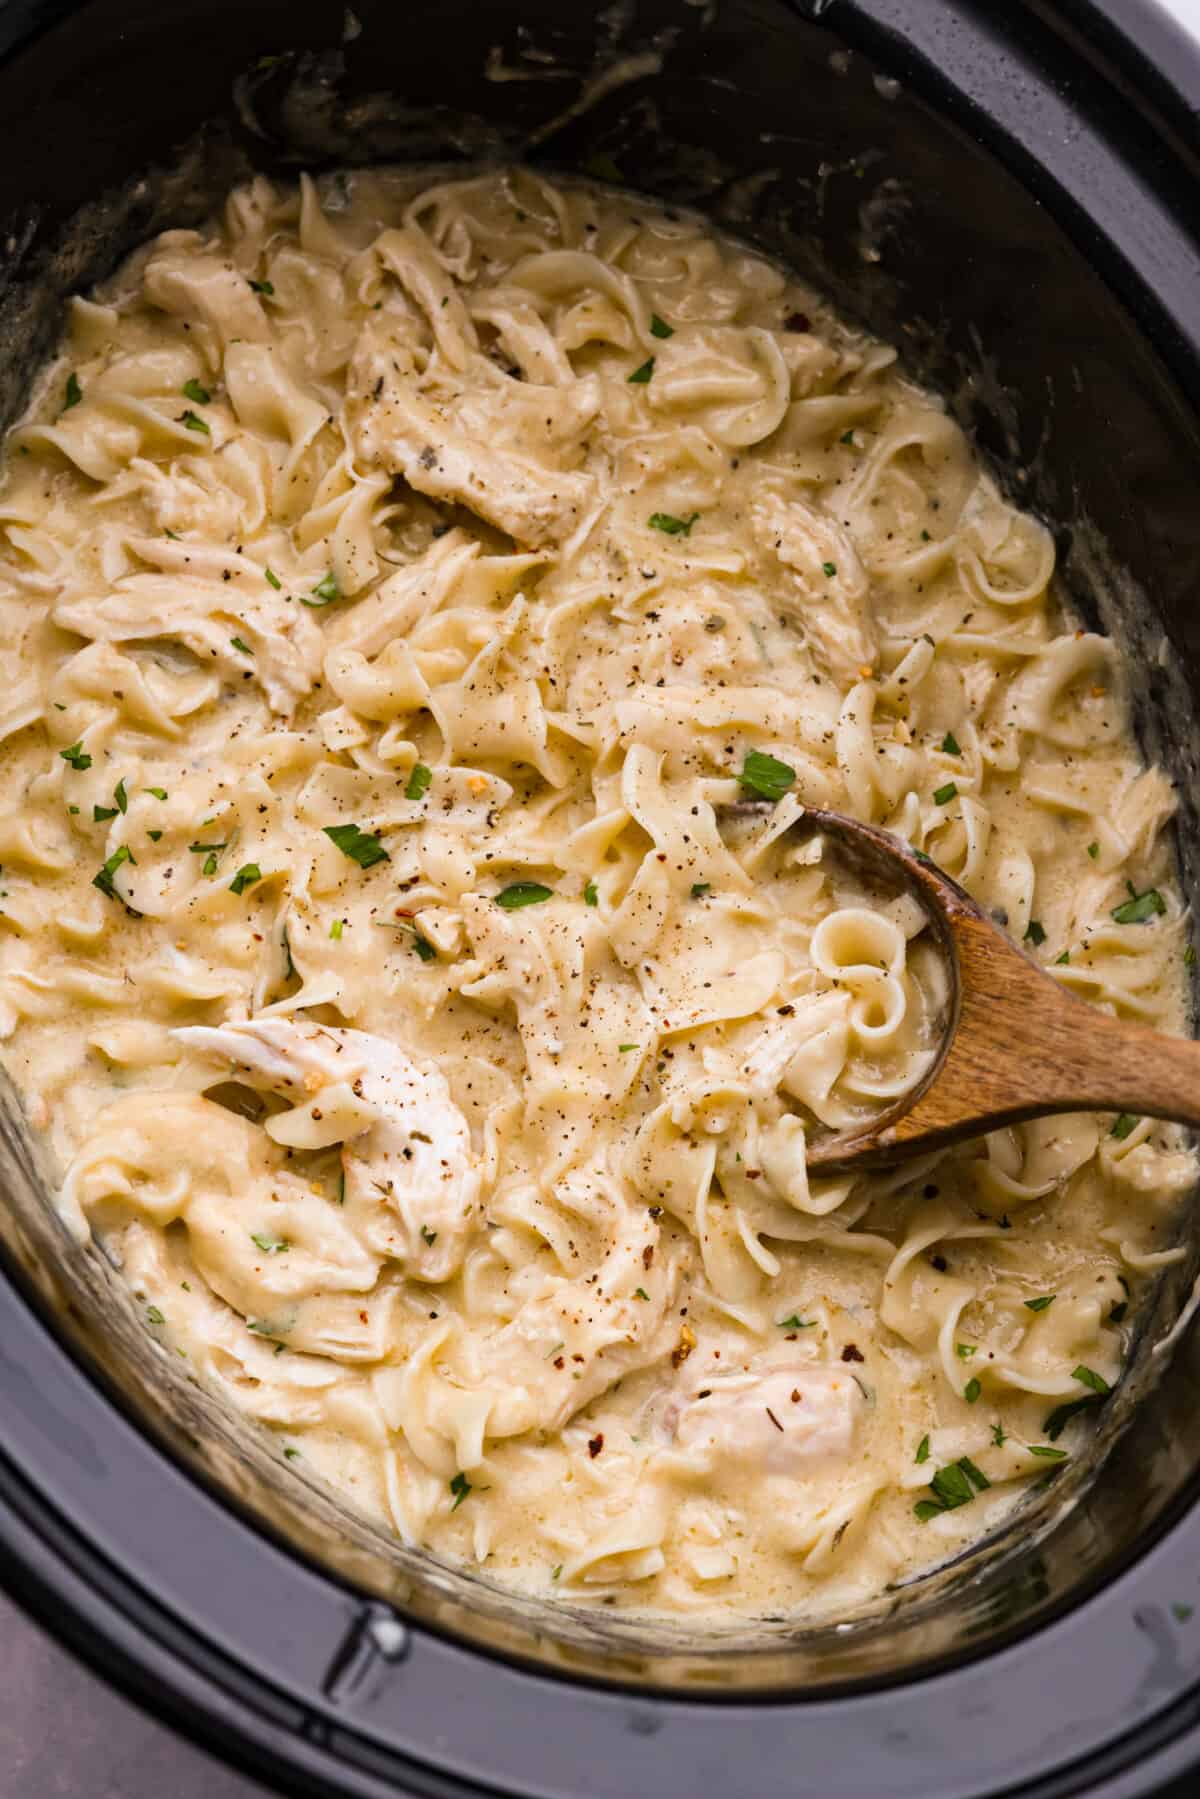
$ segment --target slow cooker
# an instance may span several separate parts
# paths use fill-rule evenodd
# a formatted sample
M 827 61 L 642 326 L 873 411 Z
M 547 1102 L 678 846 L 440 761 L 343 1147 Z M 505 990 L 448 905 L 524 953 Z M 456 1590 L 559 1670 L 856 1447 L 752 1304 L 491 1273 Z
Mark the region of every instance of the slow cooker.
M 1178 839 L 1186 889 L 1200 892 L 1200 55 L 1151 3 L 1116 0 L 618 0 L 601 11 L 529 0 L 5 0 L 0 18 L 0 423 L 13 419 L 58 328 L 62 301 L 155 231 L 198 222 L 254 166 L 279 175 L 377 160 L 451 164 L 501 157 L 579 172 L 695 208 L 795 268 L 901 351 L 915 374 L 941 391 L 1012 493 L 1055 527 L 1066 585 L 1084 614 L 1119 637 L 1130 663 L 1138 731 L 1180 785 Z M 0 1105 L 0 1336 L 5 1422 L 0 1438 L 0 1574 L 13 1593 L 100 1671 L 198 1739 L 292 1794 L 530 1795 L 539 1799 L 791 1795 L 808 1799 L 992 1799 L 1000 1794 L 1147 1796 L 1200 1764 L 1200 1333 L 1186 1323 L 1200 1244 L 1163 1276 L 1120 1391 L 1103 1408 L 1094 1455 L 1018 1510 L 994 1537 L 858 1618 L 813 1628 L 770 1617 L 723 1635 L 524 1600 L 390 1540 L 275 1458 L 151 1345 L 103 1257 L 70 1244 L 46 1197 L 52 1181 L 10 1095 Z

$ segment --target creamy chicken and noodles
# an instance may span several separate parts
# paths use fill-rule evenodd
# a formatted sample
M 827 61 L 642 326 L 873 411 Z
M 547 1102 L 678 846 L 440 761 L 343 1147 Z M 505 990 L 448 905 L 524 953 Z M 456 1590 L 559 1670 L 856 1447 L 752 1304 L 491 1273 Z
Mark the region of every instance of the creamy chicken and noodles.
M 1111 642 L 1077 628 L 1054 594 L 1051 537 L 1003 499 L 942 407 L 810 293 L 694 218 L 518 171 L 427 183 L 386 171 L 286 190 L 255 180 L 205 232 L 171 231 L 132 258 L 100 294 L 74 302 L 60 354 L 7 448 L 0 591 L 5 657 L 0 1003 L 7 1066 L 64 1172 L 63 1213 L 105 1246 L 161 1351 L 275 1433 L 287 1476 L 320 1475 L 405 1538 L 528 1590 L 685 1614 L 846 1609 L 956 1550 L 1085 1443 L 1195 1170 L 1177 1132 L 1130 1117 L 1070 1117 L 1019 1128 L 885 1176 L 808 1179 L 806 1140 L 869 1115 L 920 1076 L 936 1043 L 944 980 L 913 900 L 864 892 L 795 822 L 807 803 L 882 822 L 956 876 L 1058 980 L 1099 1005 L 1174 1030 L 1184 1025 L 1181 907 L 1163 831 L 1172 790 L 1133 746 Z

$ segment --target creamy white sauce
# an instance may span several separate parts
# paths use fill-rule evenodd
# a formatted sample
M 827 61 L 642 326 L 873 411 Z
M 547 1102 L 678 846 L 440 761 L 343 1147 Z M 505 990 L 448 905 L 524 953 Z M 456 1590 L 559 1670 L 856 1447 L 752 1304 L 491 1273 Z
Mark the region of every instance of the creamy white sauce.
M 118 1258 L 153 1337 L 278 1437 L 282 1452 L 403 1535 L 523 1588 L 673 1612 L 842 1611 L 966 1543 L 1087 1436 L 1086 1413 L 1050 1437 L 1053 1411 L 1117 1379 L 1143 1279 L 1162 1261 L 1194 1163 L 1173 1128 L 1079 1116 L 1022 1127 L 887 1176 L 808 1181 L 807 1135 L 864 1118 L 921 1074 L 935 1043 L 942 977 L 912 903 L 870 896 L 788 826 L 807 802 L 883 823 L 950 870 L 1062 982 L 1096 1004 L 1168 1029 L 1182 1028 L 1181 907 L 1163 831 L 1173 795 L 1132 744 L 1113 644 L 1078 630 L 1054 594 L 1051 537 L 1004 501 L 939 403 L 903 380 L 890 349 L 847 330 L 815 296 L 692 218 L 518 171 L 430 185 L 383 171 L 295 192 L 256 180 L 206 233 L 168 232 L 74 309 L 61 352 L 9 446 L 0 507 L 0 622 L 7 660 L 0 829 L 0 1013 L 6 1063 L 65 1169 L 64 1213 Z

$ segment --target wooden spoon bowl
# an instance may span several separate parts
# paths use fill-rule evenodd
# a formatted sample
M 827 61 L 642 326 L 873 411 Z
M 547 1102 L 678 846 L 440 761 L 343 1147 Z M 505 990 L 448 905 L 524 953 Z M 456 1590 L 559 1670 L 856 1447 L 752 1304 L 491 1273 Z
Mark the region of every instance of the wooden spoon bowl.
M 921 1079 L 897 1101 L 861 1127 L 815 1139 L 808 1147 L 808 1168 L 823 1175 L 892 1164 L 1013 1123 L 1054 1113 L 1104 1109 L 1200 1125 L 1200 1044 L 1122 1021 L 1075 997 L 1016 946 L 963 889 L 928 858 L 882 830 L 837 813 L 806 809 L 791 834 L 823 834 L 869 887 L 911 891 L 922 903 L 946 967 L 950 990 L 945 1029 L 937 1055 Z

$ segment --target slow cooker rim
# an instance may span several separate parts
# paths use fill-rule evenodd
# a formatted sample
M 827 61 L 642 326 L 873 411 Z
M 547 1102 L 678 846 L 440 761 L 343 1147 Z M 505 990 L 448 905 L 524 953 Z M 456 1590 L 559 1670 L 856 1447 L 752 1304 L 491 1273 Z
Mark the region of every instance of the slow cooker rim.
M 88 1607 L 80 1602 L 84 1596 L 77 1593 L 72 1597 L 65 1589 L 67 1581 L 57 1582 L 52 1543 L 38 1537 L 29 1515 L 23 1516 L 19 1495 L 24 1484 L 19 1471 L 4 1457 L 0 1462 L 0 1505 L 4 1512 L 0 1533 L 13 1556 L 12 1566 L 22 1601 L 39 1612 L 71 1638 L 74 1646 L 111 1679 L 114 1671 L 106 1664 L 107 1646 L 117 1638 L 101 1632 L 88 1642 L 89 1628 L 100 1630 L 98 1616 L 90 1627 L 87 1620 Z M 1090 12 L 1103 19 L 1118 38 L 1125 37 L 1132 14 L 1140 17 L 1148 34 L 1161 25 L 1164 16 L 1150 0 L 1093 0 L 1090 5 L 1069 7 L 1073 13 Z M 180 1705 L 175 1689 L 191 1665 L 181 1657 L 175 1657 L 172 1688 L 164 1688 L 147 1668 L 139 1665 L 136 1655 L 131 1655 L 131 1668 L 116 1675 L 119 1683 L 164 1709 L 173 1710 Z M 406 1772 L 406 1778 L 423 1781 L 419 1790 L 432 1794 L 464 1793 L 469 1790 L 458 1776 L 450 1784 L 415 1768 Z M 1181 1771 L 1196 1751 L 1196 1723 L 1194 1715 L 1189 1721 L 1192 1732 L 1182 1760 L 1178 1756 L 1183 1739 L 1177 1740 L 1162 1767 L 1163 1775 Z M 858 13 L 869 15 L 872 28 L 887 31 L 887 15 L 895 16 L 908 10 L 905 6 L 891 6 L 884 0 L 873 7 L 868 0 L 866 4 L 851 8 Z M 259 1716 L 237 1758 L 260 1773 L 267 1766 L 256 1761 L 258 1734 L 266 1727 Z M 656 1693 L 652 1698 L 640 1697 L 637 1702 L 640 1706 L 666 1707 L 698 1703 L 695 1698 Z M 443 1646 L 475 1662 L 486 1661 L 491 1652 L 471 1649 L 459 1640 L 442 1637 Z M 306 1747 L 311 1759 L 306 1762 L 305 1777 L 323 1778 L 324 1753 L 319 1746 L 309 1743 Z M 1177 77 L 1190 68 L 1190 77 L 1200 90 L 1200 55 L 1193 44 L 1190 64 L 1175 64 Z M 1195 375 L 1197 367 L 1194 329 L 1184 359 L 1193 378 L 1192 387 L 1196 392 Z M 779 1708 L 811 1705 L 819 1701 L 793 1699 L 772 1699 L 770 1703 Z M 304 1571 L 338 1589 L 341 1598 L 349 1604 L 350 1596 L 331 1575 L 316 1576 L 312 1570 Z M 939 1682 L 947 1678 L 943 1673 L 923 1673 L 910 1686 Z M 3 1286 L 0 1297 L 6 1310 L 11 1300 L 23 1304 L 15 1289 Z M 85 1561 L 90 1554 L 98 1578 L 102 1560 L 101 1552 L 84 1544 Z M 395 1790 L 394 1785 L 379 1785 L 372 1781 L 371 1785 L 364 1785 L 350 1790 L 372 1793 Z M 276 1751 L 291 1757 L 296 1749 L 295 1741 L 288 1737 L 282 1750 L 276 1744 Z M 214 1680 L 209 1691 L 228 1697 L 228 1687 Z M 110 1626 L 124 1614 L 111 1606 L 106 1614 Z M 1070 1611 L 1078 1614 L 1088 1603 L 1088 1598 L 1071 1602 Z M 97 1583 L 96 1594 L 91 1595 L 98 1615 L 104 1608 Z M 1108 1586 L 1113 1588 L 1131 1572 L 1127 1566 Z M 1053 1622 L 1044 1624 L 1039 1621 L 1037 1633 L 1043 1635 L 1054 1628 Z M 427 1630 L 437 1635 L 432 1626 L 412 1626 L 415 1635 L 419 1636 Z M 211 1731 L 212 1710 L 205 1714 L 204 1728 Z M 345 1771 L 342 1763 L 331 1764 L 344 1780 Z M 54 1337 L 54 1347 L 65 1357 L 68 1353 Z M 112 1400 L 101 1394 L 99 1403 L 112 1407 Z M 46 8 L 29 8 L 37 11 L 44 24 Z M 153 1445 L 154 1452 L 167 1462 L 166 1454 Z M 26 1488 L 26 1498 L 32 1503 L 34 1499 L 32 1489 Z M 1185 91 L 1176 80 L 1172 88 L 1181 94 Z M 500 1790 L 476 1786 L 473 1790 L 479 1792 Z M 1180 1707 L 1193 1703 L 1185 1698 L 1176 1702 Z M 839 1704 L 840 1699 L 825 1697 L 829 1704 Z M 209 1493 L 204 1493 L 205 1501 L 216 1504 Z M 818 11 L 815 6 L 807 9 L 800 5 L 797 10 Z M 1119 1788 L 1104 1788 L 1115 1796 Z M 292 1773 L 293 1762 L 289 1758 L 288 1773 Z M 185 1728 L 191 1728 L 182 1718 L 178 1718 Z M 0 1329 L 0 1343 L 7 1339 Z M 149 1595 L 139 1595 L 140 1600 L 149 1600 Z M 1178 355 L 1180 347 L 1176 345 L 1173 354 Z M 1163 1528 L 1169 1534 L 1172 1527 L 1168 1525 Z M 560 1690 L 551 1679 L 548 1684 Z M 65 4 L 60 11 L 70 11 Z M 729 1703 L 736 1708 L 737 1700 Z

